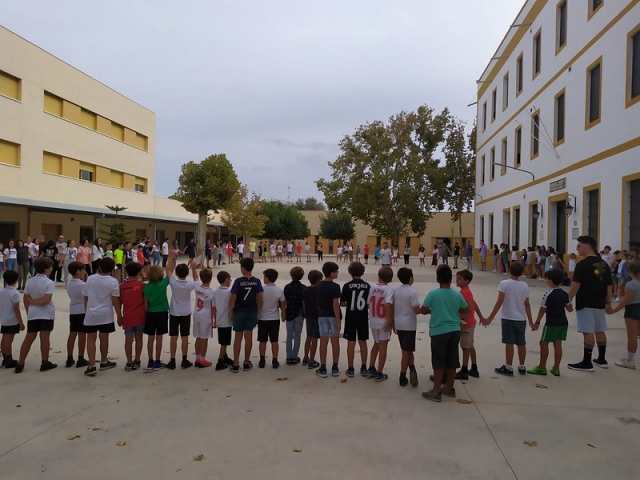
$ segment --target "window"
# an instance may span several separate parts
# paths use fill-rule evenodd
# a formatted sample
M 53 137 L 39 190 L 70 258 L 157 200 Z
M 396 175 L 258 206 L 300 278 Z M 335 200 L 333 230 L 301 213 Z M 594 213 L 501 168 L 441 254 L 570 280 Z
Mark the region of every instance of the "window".
M 640 246 L 640 180 L 636 179 L 628 182 L 628 198 L 629 212 L 628 221 L 629 231 L 628 236 L 629 242 L 628 246 Z
M 588 13 L 588 19 L 590 20 L 593 15 L 601 8 L 604 2 L 604 0 L 588 0 L 589 4 Z
M 17 100 L 21 100 L 21 80 L 3 71 L 0 71 L 0 95 L 1 95 Z
M 587 84 L 586 125 L 586 129 L 590 128 L 600 122 L 601 114 L 601 57 L 587 69 Z
M 493 181 L 495 177 L 495 147 L 492 147 L 490 151 L 490 181 Z
M 85 170 L 80 169 L 79 172 L 79 179 L 90 182 L 93 181 L 93 172 L 92 172 Z
M 145 185 L 141 184 L 136 183 L 134 186 L 134 190 L 137 192 L 143 192 L 145 191 L 144 186 Z
M 503 111 L 507 109 L 508 108 L 509 98 L 509 72 L 507 72 L 503 78 L 502 104 L 502 109 Z
M 627 67 L 627 107 L 632 105 L 640 101 L 640 25 L 629 36 L 628 44 Z
M 491 115 L 491 122 L 495 121 L 496 117 L 496 112 L 497 92 L 497 88 L 495 88 L 492 93 Z
M 489 246 L 493 248 L 494 242 L 494 216 L 493 214 L 489 214 Z
M 480 238 L 481 240 L 485 238 L 484 234 L 485 230 L 485 220 L 484 216 L 480 216 Z
M 507 165 L 508 152 L 507 150 L 508 146 L 508 142 L 506 137 L 502 139 L 501 148 L 501 175 L 505 175 L 507 170 L 506 164 Z
M 481 162 L 481 185 L 484 185 L 485 181 L 486 161 L 485 155 L 482 155 Z
M 516 167 L 521 165 L 521 160 L 522 138 L 522 127 L 520 126 L 515 130 L 514 153 L 514 164 Z
M 517 59 L 516 64 L 516 97 L 522 92 L 523 88 L 523 54 L 521 53 Z
M 554 145 L 556 146 L 561 144 L 564 142 L 565 134 L 565 89 L 558 93 L 555 97 L 554 120 Z
M 598 241 L 599 205 L 599 189 L 588 190 L 585 194 L 586 212 L 586 221 L 585 230 L 589 236 L 590 236 Z
M 541 48 L 542 44 L 541 43 L 541 28 L 535 35 L 533 41 L 533 58 L 532 60 L 533 74 L 532 78 L 535 79 L 538 74 L 540 73 L 541 69 L 541 63 L 542 59 L 541 57 L 542 53 Z
M 539 142 L 540 134 L 540 115 L 538 110 L 532 116 L 531 137 L 532 135 L 531 144 L 531 159 L 538 157 L 540 144 Z
M 4 140 L 0 140 L 0 163 L 9 165 L 20 166 L 21 149 L 21 145 L 11 142 L 9 142 Z
M 506 244 L 510 247 L 511 245 L 511 213 L 509 208 L 503 210 L 502 238 L 502 242 Z
M 538 220 L 542 214 L 538 208 L 537 201 L 530 205 L 530 210 L 529 215 L 530 221 L 529 242 L 529 246 L 534 247 L 537 245 Z
M 482 127 L 483 131 L 486 130 L 487 120 L 487 103 L 486 100 L 483 104 L 482 124 L 483 125 Z
M 556 55 L 566 46 L 567 40 L 567 0 L 563 0 L 558 4 L 557 9 L 556 15 L 557 19 L 556 32 Z
M 513 219 L 514 225 L 513 238 L 513 242 L 514 246 L 520 246 L 520 208 L 519 207 L 513 209 Z

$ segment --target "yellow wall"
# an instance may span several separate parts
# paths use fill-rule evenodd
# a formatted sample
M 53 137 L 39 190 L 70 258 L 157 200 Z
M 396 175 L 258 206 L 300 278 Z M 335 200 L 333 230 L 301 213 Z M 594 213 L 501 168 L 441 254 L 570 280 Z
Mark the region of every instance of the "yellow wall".
M 20 145 L 0 139 L 0 163 L 19 166 L 20 164 L 20 156 L 21 150 Z
M 0 71 L 0 94 L 17 100 L 21 100 L 21 80 L 18 78 L 3 71 Z

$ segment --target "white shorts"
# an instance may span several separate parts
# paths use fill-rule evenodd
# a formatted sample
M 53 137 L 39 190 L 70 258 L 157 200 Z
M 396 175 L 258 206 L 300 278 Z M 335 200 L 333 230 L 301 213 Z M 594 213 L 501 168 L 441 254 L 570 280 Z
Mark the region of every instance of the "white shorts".
M 212 338 L 212 327 L 211 322 L 207 321 L 199 321 L 193 320 L 193 336 L 196 338 Z
M 390 340 L 391 336 L 391 330 L 387 331 L 381 328 L 371 328 L 372 336 L 373 339 L 375 343 L 379 343 L 381 341 L 386 341 Z
M 584 308 L 576 311 L 577 325 L 577 331 L 580 333 L 588 333 L 605 332 L 607 329 L 606 317 L 604 309 L 588 308 Z

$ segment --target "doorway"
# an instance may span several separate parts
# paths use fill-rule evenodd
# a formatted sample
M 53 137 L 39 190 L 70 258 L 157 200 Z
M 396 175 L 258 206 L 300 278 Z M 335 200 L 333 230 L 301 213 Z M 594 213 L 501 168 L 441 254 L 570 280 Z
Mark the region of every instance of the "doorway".
M 550 244 L 557 252 L 566 253 L 567 251 L 567 221 L 568 221 L 566 213 L 566 202 L 564 199 L 554 203 L 555 219 L 555 239 Z
M 7 247 L 9 239 L 15 239 L 17 242 L 18 236 L 18 223 L 6 222 L 0 222 L 0 241 Z

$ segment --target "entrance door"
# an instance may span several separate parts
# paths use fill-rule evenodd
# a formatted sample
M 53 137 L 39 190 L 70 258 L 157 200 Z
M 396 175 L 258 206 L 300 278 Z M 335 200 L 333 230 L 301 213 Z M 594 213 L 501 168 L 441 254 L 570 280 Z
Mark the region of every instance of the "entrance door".
M 563 200 L 555 203 L 556 209 L 556 244 L 551 246 L 555 248 L 556 252 L 567 253 L 567 245 L 566 241 L 567 235 L 567 219 L 565 207 L 566 205 L 565 200 Z
M 13 239 L 17 241 L 18 235 L 17 236 L 18 230 L 18 223 L 8 223 L 0 222 L 0 240 L 6 248 L 10 239 Z

